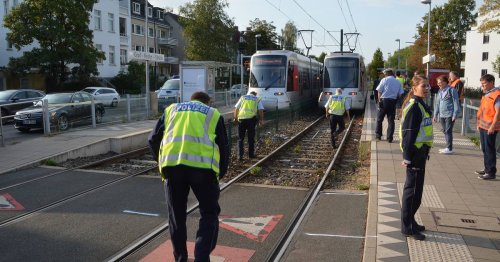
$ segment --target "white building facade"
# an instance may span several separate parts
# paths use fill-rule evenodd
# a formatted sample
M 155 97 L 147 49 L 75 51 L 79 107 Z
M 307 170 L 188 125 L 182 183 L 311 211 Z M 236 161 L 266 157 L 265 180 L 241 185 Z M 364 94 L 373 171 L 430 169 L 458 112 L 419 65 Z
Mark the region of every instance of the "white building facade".
M 464 70 L 465 87 L 476 88 L 480 87 L 480 77 L 485 74 L 490 74 L 494 76 L 496 80 L 494 85 L 499 86 L 500 84 L 499 74 L 493 71 L 493 62 L 495 62 L 500 53 L 500 31 L 495 31 L 487 33 L 480 33 L 477 31 L 477 27 L 474 27 L 466 33 L 466 45 L 462 47 L 462 52 L 465 52 L 465 61 L 462 61 L 461 65 Z M 479 18 L 477 24 L 481 24 L 482 18 Z

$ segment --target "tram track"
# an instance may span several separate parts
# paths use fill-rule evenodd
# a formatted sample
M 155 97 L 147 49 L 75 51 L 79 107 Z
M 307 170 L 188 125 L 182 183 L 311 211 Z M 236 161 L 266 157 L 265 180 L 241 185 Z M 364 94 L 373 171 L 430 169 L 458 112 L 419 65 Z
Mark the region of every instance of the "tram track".
M 0 221 L 0 228 L 5 227 L 38 214 L 79 198 L 94 192 L 131 178 L 147 174 L 157 169 L 156 163 L 154 166 L 144 168 L 130 174 L 119 177 L 91 187 L 80 190 L 75 193 L 60 197 L 56 200 L 42 205 L 25 212 L 5 218 Z M 106 166 L 117 162 L 124 161 L 126 162 L 130 159 L 137 158 L 149 153 L 149 148 L 146 147 L 125 153 L 116 155 L 67 169 L 57 171 L 31 179 L 0 188 L 0 193 L 5 192 L 7 189 L 12 190 L 17 189 L 52 178 L 59 175 L 70 175 L 79 170 L 84 170 L 93 167 Z
M 306 153 L 305 157 L 303 152 L 309 152 L 309 150 L 297 150 L 298 146 L 302 149 L 311 148 L 311 152 L 320 149 L 331 152 L 330 137 L 327 122 L 323 115 L 285 143 L 255 163 L 245 168 L 237 175 L 233 177 L 228 181 L 221 184 L 220 191 L 222 192 L 238 182 L 247 183 L 261 183 L 266 180 L 265 175 L 257 178 L 252 177 L 252 171 L 257 168 L 272 170 L 283 170 L 283 162 L 287 162 L 296 164 L 300 162 L 304 163 L 304 165 L 293 170 L 289 168 L 285 173 L 294 173 L 290 176 L 302 176 L 307 173 L 307 184 L 302 184 L 302 187 L 309 187 L 309 191 L 304 199 L 303 203 L 299 207 L 284 232 L 268 257 L 266 261 L 274 260 L 279 258 L 285 250 L 298 226 L 311 206 L 313 201 L 319 193 L 326 178 L 330 173 L 336 160 L 338 159 L 352 126 L 353 118 L 348 128 L 345 132 L 341 142 L 333 157 L 329 154 L 319 154 L 315 156 L 311 153 Z M 119 261 L 126 260 L 168 231 L 168 222 L 165 222 L 132 243 L 127 247 L 114 255 L 107 258 L 106 261 Z M 188 216 L 198 209 L 198 202 L 187 209 Z M 313 166 L 313 168 L 306 169 L 302 166 Z M 320 172 L 323 176 L 319 176 Z

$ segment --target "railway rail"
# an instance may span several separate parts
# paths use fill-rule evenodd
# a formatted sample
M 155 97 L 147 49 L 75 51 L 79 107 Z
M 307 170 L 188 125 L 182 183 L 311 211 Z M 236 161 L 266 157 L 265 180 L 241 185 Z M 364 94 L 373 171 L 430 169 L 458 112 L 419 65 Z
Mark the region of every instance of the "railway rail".
M 221 184 L 221 192 L 238 182 L 249 183 L 278 184 L 284 183 L 293 186 L 300 186 L 291 182 L 294 177 L 305 177 L 299 183 L 301 187 L 308 187 L 309 191 L 305 198 L 276 244 L 268 255 L 266 261 L 279 261 L 286 249 L 298 227 L 320 191 L 326 178 L 330 173 L 344 146 L 354 121 L 354 116 L 341 140 L 338 150 L 332 151 L 330 144 L 330 136 L 328 128 L 328 122 L 323 115 L 285 143 L 255 163 L 249 166 L 242 166 L 234 172 L 241 172 L 231 177 Z M 106 261 L 120 261 L 125 260 L 158 238 L 167 231 L 169 225 L 166 221 L 116 254 L 106 259 Z M 188 216 L 198 209 L 198 204 L 194 204 L 187 211 Z M 333 154 L 327 154 L 323 152 L 336 152 Z M 312 154 L 316 151 L 320 151 L 320 154 Z

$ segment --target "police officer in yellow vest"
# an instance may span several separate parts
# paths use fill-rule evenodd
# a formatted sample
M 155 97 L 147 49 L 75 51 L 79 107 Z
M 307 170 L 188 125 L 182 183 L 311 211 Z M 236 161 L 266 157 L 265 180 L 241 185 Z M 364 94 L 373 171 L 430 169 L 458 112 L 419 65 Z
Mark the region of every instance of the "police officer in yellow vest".
M 166 108 L 164 113 L 149 136 L 149 142 L 153 155 L 158 162 L 164 186 L 168 211 L 169 227 L 175 261 L 187 261 L 188 255 L 186 244 L 187 237 L 186 218 L 187 203 L 190 187 L 198 200 L 201 218 L 196 236 L 195 253 L 195 261 L 209 261 L 209 255 L 214 250 L 217 243 L 220 207 L 218 203 L 219 193 L 219 178 L 223 177 L 227 170 L 229 158 L 229 145 L 224 120 L 217 109 L 208 106 L 210 99 L 209 94 L 202 92 L 195 92 L 191 97 L 191 101 L 173 104 Z
M 264 108 L 262 104 L 261 99 L 256 96 L 256 92 L 252 91 L 249 95 L 245 95 L 241 97 L 235 106 L 234 117 L 234 121 L 238 123 L 238 132 L 239 138 L 238 142 L 239 156 L 238 160 L 242 160 L 244 152 L 244 141 L 245 135 L 248 131 L 248 139 L 249 151 L 248 149 L 249 158 L 255 158 L 254 146 L 255 142 L 255 127 L 258 120 L 259 122 L 259 126 L 263 125 L 264 114 L 263 113 Z M 257 113 L 259 113 L 259 120 L 257 118 Z
M 331 139 L 331 143 L 333 148 L 337 148 L 335 141 L 335 136 L 340 133 L 345 129 L 344 117 L 344 113 L 347 112 L 348 120 L 350 122 L 350 113 L 349 115 L 350 104 L 346 98 L 342 96 L 342 91 L 341 87 L 336 89 L 336 94 L 329 97 L 328 101 L 325 105 L 326 113 L 326 117 L 330 119 Z M 337 129 L 337 124 L 339 128 Z
M 432 114 L 430 108 L 425 104 L 424 100 L 430 92 L 428 81 L 425 77 L 419 76 L 415 76 L 412 81 L 412 88 L 403 104 L 404 106 L 400 129 L 400 146 L 403 153 L 403 160 L 401 164 L 406 167 L 406 178 L 403 191 L 401 217 L 401 231 L 403 235 L 419 240 L 424 240 L 425 236 L 421 232 L 425 230 L 425 226 L 416 223 L 414 216 L 420 206 L 422 197 L 425 174 L 425 166 L 428 159 L 430 149 L 433 143 L 433 137 Z

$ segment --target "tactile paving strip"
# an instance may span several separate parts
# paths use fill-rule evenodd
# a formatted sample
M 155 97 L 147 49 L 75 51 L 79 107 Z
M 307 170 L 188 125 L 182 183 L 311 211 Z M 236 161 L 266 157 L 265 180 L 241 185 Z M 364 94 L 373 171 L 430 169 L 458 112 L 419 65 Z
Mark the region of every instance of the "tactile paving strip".
M 444 205 L 441 200 L 434 185 L 424 185 L 422 200 L 421 206 L 427 207 L 440 208 L 445 208 Z M 404 184 L 405 183 L 398 183 L 398 189 L 400 200 L 401 201 Z
M 474 261 L 470 252 L 466 244 L 461 235 L 452 234 L 436 232 L 425 232 L 426 237 L 426 241 L 420 241 L 408 238 L 408 244 L 411 262 L 416 262 L 441 261 L 445 262 L 450 261 L 464 261 L 462 262 Z

